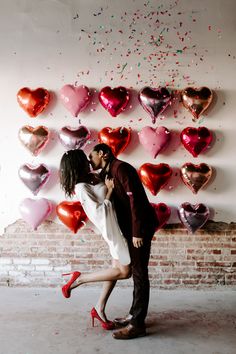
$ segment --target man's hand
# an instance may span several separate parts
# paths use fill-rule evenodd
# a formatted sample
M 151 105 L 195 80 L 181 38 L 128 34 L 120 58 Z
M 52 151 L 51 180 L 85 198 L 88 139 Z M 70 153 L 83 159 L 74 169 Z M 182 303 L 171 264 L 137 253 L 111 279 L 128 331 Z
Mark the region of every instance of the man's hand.
M 142 246 L 143 244 L 143 239 L 141 238 L 133 237 L 132 240 L 134 247 L 138 248 Z

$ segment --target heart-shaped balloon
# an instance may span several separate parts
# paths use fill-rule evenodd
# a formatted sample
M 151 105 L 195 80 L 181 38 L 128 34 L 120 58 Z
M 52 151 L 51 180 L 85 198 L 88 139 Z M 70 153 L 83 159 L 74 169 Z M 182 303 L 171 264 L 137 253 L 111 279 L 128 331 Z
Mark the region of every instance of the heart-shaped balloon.
M 46 145 L 49 140 L 49 131 L 46 127 L 42 126 L 34 127 L 36 128 L 29 126 L 24 126 L 20 129 L 19 134 L 19 138 L 23 145 L 35 156 L 36 156 L 44 149 Z
M 84 126 L 79 126 L 78 128 L 74 128 L 67 126 L 66 126 L 60 129 L 59 136 L 60 141 L 65 148 L 69 150 L 72 149 L 82 149 L 88 142 L 91 137 L 91 134 L 89 130 Z
M 104 127 L 98 134 L 98 139 L 100 143 L 104 143 L 108 145 L 112 150 L 113 154 L 116 156 L 120 154 L 126 148 L 130 141 L 131 137 L 131 129 L 128 129 L 124 127 L 120 127 L 113 129 L 109 127 Z
M 50 171 L 48 169 L 45 164 L 39 164 L 38 166 L 34 166 L 27 164 L 25 164 L 20 167 L 18 172 L 19 176 L 22 181 L 31 191 L 34 195 L 38 195 L 37 194 L 47 181 L 50 175 Z
M 46 219 L 51 212 L 53 208 L 52 209 L 52 204 L 45 198 L 43 198 L 36 200 L 29 198 L 25 198 L 21 203 L 19 207 L 20 212 L 23 220 L 29 224 L 35 231 L 39 225 Z
M 130 94 L 128 90 L 124 87 L 120 86 L 112 89 L 111 87 L 107 86 L 102 89 L 99 93 L 99 100 L 102 105 L 111 115 L 111 116 L 115 117 L 123 111 L 124 111 L 130 99 Z
M 70 229 L 75 233 L 83 226 L 84 226 L 87 220 L 88 220 L 87 216 L 84 211 L 80 202 L 71 202 L 63 201 L 57 205 L 56 210 L 57 215 L 62 222 Z
M 208 148 L 212 141 L 213 137 L 212 133 L 205 127 L 200 127 L 196 128 L 190 127 L 186 127 L 181 133 L 181 141 L 184 147 L 195 157 L 197 157 L 200 153 L 204 151 Z
M 199 117 L 199 116 L 205 112 L 211 103 L 213 98 L 213 92 L 207 87 L 196 88 L 190 87 L 188 87 L 181 91 L 181 99 L 184 106 L 186 108 L 190 111 L 193 116 L 193 121 L 196 121 Z
M 169 206 L 168 207 L 165 203 L 161 203 L 155 204 L 156 203 L 151 203 L 151 204 L 155 210 L 158 221 L 158 226 L 156 230 L 157 231 L 163 227 L 167 222 L 169 219 L 171 214 L 171 210 Z
M 186 202 L 182 204 L 181 205 L 178 210 L 179 217 L 184 226 L 188 229 L 189 232 L 193 233 L 195 232 L 204 225 L 209 218 L 210 212 L 208 207 L 203 204 L 202 203 L 193 205 L 187 202 Z
M 156 165 L 149 163 L 145 163 L 140 167 L 138 171 L 140 178 L 142 182 L 150 191 L 153 195 L 156 195 L 168 182 L 172 174 L 172 170 L 168 164 L 162 163 Z
M 171 135 L 170 136 L 170 131 L 165 127 L 161 126 L 156 128 L 151 128 L 153 127 L 145 126 L 139 133 L 139 140 L 140 142 L 146 150 L 150 153 L 153 158 L 157 158 L 156 157 L 163 148 L 169 143 Z
M 157 116 L 163 112 L 170 104 L 172 100 L 172 97 L 170 93 L 165 87 L 155 88 L 148 87 L 144 87 L 139 93 L 138 97 L 140 103 L 145 110 L 150 115 L 152 119 L 152 123 L 154 123 L 155 124 Z
M 46 89 L 42 88 L 38 88 L 35 90 L 31 90 L 30 88 L 24 87 L 19 90 L 17 94 L 17 100 L 19 104 L 29 116 L 34 117 L 38 115 L 45 109 L 48 104 L 50 99 L 50 95 L 48 91 Z
M 208 165 L 204 163 L 198 164 L 200 165 L 195 165 L 191 163 L 186 163 L 181 167 L 180 172 L 180 174 L 183 181 L 188 188 L 195 194 L 208 183 L 212 175 L 212 168 Z
M 63 104 L 70 112 L 74 117 L 77 117 L 80 112 L 82 111 L 86 108 L 90 101 L 92 96 L 90 91 L 88 87 L 83 85 L 79 86 L 75 86 L 68 84 L 62 87 L 59 92 L 60 94 L 60 98 Z

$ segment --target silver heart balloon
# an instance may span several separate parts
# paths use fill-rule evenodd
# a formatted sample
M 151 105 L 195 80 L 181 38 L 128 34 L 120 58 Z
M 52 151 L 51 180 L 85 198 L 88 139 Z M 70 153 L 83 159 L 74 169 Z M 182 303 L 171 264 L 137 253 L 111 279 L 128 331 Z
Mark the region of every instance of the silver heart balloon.
M 181 205 L 178 210 L 179 217 L 184 226 L 192 233 L 196 232 L 196 231 L 204 225 L 208 219 L 210 214 L 209 208 L 205 205 L 201 203 L 193 205 L 187 202 L 186 202 L 182 204 Z
M 79 126 L 78 128 L 74 128 L 67 126 L 65 126 L 60 130 L 59 135 L 60 142 L 61 142 L 63 146 L 67 148 L 68 150 L 73 149 L 80 149 L 84 147 L 87 143 L 91 137 L 91 134 L 89 130 L 84 126 Z
M 22 181 L 31 191 L 35 196 L 47 181 L 50 175 L 50 172 L 46 165 L 42 164 L 36 166 L 28 165 L 30 164 L 25 164 L 20 167 L 18 172 L 19 176 Z

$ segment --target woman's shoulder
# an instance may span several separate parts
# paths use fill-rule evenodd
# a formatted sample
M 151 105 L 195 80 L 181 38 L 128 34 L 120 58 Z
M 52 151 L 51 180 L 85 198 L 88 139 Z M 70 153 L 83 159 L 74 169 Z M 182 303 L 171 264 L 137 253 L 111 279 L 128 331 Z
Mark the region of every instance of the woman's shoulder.
M 101 182 L 94 184 L 87 183 L 81 182 L 75 185 L 75 192 L 78 191 L 83 191 L 83 190 L 87 191 L 91 190 L 90 191 L 94 189 L 95 188 L 99 187 L 104 186 L 104 182 L 102 180 Z
M 75 193 L 81 192 L 85 190 L 87 190 L 91 187 L 90 186 L 88 183 L 81 182 L 75 185 Z

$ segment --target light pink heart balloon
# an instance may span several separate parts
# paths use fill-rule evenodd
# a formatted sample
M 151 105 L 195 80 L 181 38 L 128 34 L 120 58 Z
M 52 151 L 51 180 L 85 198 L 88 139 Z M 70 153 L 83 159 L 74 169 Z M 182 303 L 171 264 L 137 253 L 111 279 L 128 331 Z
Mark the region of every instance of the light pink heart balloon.
M 157 128 L 156 129 L 149 126 L 145 126 L 139 133 L 139 138 L 140 142 L 146 150 L 150 153 L 153 158 L 157 158 L 156 157 L 161 150 L 168 144 L 171 136 L 170 132 L 166 127 L 162 126 L 161 126 Z
M 51 212 L 52 210 L 52 204 L 45 198 L 43 198 L 36 200 L 29 198 L 25 198 L 21 203 L 19 207 L 20 212 L 23 220 L 31 226 L 35 231 L 39 225 L 44 221 Z
M 77 87 L 72 85 L 67 84 L 62 87 L 59 92 L 60 94 L 60 98 L 63 104 L 71 113 L 74 117 L 77 117 L 79 113 L 85 109 L 89 102 L 91 98 L 91 93 L 89 90 L 89 88 L 83 85 Z

